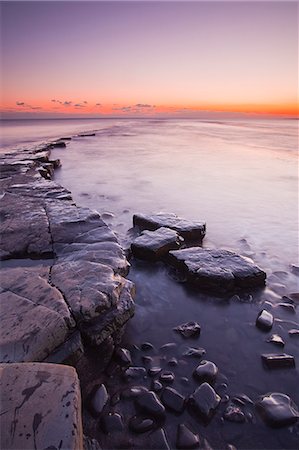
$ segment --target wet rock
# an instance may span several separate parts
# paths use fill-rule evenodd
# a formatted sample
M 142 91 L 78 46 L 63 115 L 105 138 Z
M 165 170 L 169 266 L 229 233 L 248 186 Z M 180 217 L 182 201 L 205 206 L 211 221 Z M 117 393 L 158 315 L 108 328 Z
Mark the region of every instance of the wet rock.
M 104 416 L 103 417 L 101 422 L 103 430 L 106 434 L 110 434 L 116 432 L 122 432 L 124 428 L 124 426 L 122 418 L 120 414 L 111 412 Z
M 204 421 L 208 421 L 212 416 L 215 410 L 218 406 L 221 400 L 221 398 L 209 384 L 205 382 L 198 387 L 191 396 L 189 400 L 190 404 Z
M 295 360 L 293 356 L 284 353 L 282 354 L 262 354 L 261 357 L 263 362 L 266 366 L 266 367 L 270 369 L 283 368 L 294 368 L 295 366 Z
M 83 450 L 102 450 L 97 440 L 95 439 L 93 439 L 84 435 L 83 438 Z
M 165 415 L 165 409 L 164 407 L 155 393 L 151 391 L 147 391 L 149 392 L 144 392 L 139 395 L 136 399 L 135 402 L 136 408 L 140 410 L 143 414 L 159 418 L 163 418 Z
M 132 254 L 137 258 L 149 260 L 153 261 L 158 260 L 162 258 L 167 255 L 170 250 L 175 250 L 179 248 L 183 244 L 183 240 L 176 231 L 166 228 L 162 227 L 154 231 L 143 231 L 141 235 L 135 239 L 131 246 Z
M 146 369 L 143 367 L 129 367 L 129 368 L 125 370 L 124 375 L 125 379 L 128 380 L 133 380 L 140 379 L 146 377 Z
M 148 435 L 149 448 L 155 450 L 170 450 L 170 447 L 167 440 L 166 432 L 162 429 L 158 429 Z
M 109 399 L 109 398 L 106 387 L 103 383 L 95 388 L 90 397 L 89 408 L 92 415 L 96 417 L 100 415 L 102 412 Z
M 265 310 L 262 310 L 259 314 L 256 320 L 256 326 L 262 330 L 267 331 L 268 331 L 272 328 L 274 320 L 273 315 L 269 312 Z
M 163 389 L 163 385 L 157 380 L 154 380 L 152 384 L 152 390 L 155 392 L 159 392 Z
M 226 409 L 223 416 L 225 420 L 232 422 L 239 423 L 244 423 L 246 420 L 245 414 L 242 412 L 240 408 L 233 405 L 229 405 Z
M 228 292 L 244 288 L 251 288 L 265 285 L 266 273 L 255 265 L 252 260 L 226 250 L 206 249 L 198 247 L 193 247 L 169 252 L 169 260 L 184 276 L 187 282 L 194 283 L 199 289 L 220 292 Z
M 96 136 L 96 133 L 85 133 L 81 134 L 78 134 L 78 137 L 91 137 Z
M 168 343 L 167 343 L 161 346 L 160 349 L 163 353 L 167 353 L 172 351 L 173 349 L 177 347 L 177 344 L 174 342 L 170 342 Z
M 194 369 L 193 375 L 198 381 L 202 382 L 207 381 L 205 382 L 213 383 L 215 380 L 218 373 L 218 369 L 216 365 L 213 362 L 209 361 L 203 360 L 195 370 Z
M 152 350 L 154 349 L 153 345 L 151 343 L 147 342 L 143 343 L 141 345 L 141 350 L 145 351 Z
M 170 387 L 166 387 L 163 392 L 162 395 L 162 401 L 165 406 L 171 410 L 176 411 L 174 412 L 180 413 L 184 410 L 185 400 L 185 398 L 178 392 L 174 389 Z
M 252 405 L 253 403 L 253 401 L 245 394 L 240 394 L 238 395 L 233 397 L 232 400 L 235 404 L 236 403 L 243 405 L 249 404 Z
M 1 440 L 1 449 L 20 449 L 24 450 L 41 449 L 58 449 L 62 441 L 64 449 L 83 449 L 83 439 L 81 415 L 81 395 L 78 377 L 74 368 L 63 365 L 39 363 L 13 363 L 0 365 L 1 408 L 2 412 L 0 416 Z
M 152 357 L 143 355 L 142 358 L 143 363 L 146 364 L 151 364 L 153 362 L 153 358 Z
M 294 264 L 292 264 L 291 267 L 292 274 L 293 272 L 295 275 L 299 275 L 299 266 Z
M 142 386 L 136 386 L 138 385 L 127 388 L 123 391 L 121 397 L 122 395 L 122 398 L 130 399 L 138 397 L 141 393 L 148 392 L 148 390 L 146 387 Z
M 121 366 L 124 367 L 128 367 L 132 362 L 131 355 L 129 350 L 124 348 L 120 348 L 116 350 L 115 355 L 116 362 Z
M 174 381 L 175 377 L 173 373 L 173 372 L 166 371 L 162 371 L 159 378 L 161 382 L 166 383 L 172 383 Z
M 148 369 L 148 372 L 149 376 L 154 377 L 160 373 L 162 369 L 159 367 L 152 367 Z
M 159 228 L 166 227 L 178 232 L 184 239 L 189 240 L 202 240 L 205 235 L 206 230 L 206 226 L 204 222 L 193 222 L 179 217 L 174 214 L 168 213 L 160 213 L 151 215 L 137 214 L 133 215 L 133 225 L 138 227 L 142 230 L 155 230 Z
M 296 312 L 295 306 L 292 304 L 284 302 L 282 302 L 277 305 L 278 306 L 282 308 L 291 313 L 295 314 Z
M 181 384 L 186 385 L 190 382 L 189 381 L 188 377 L 181 377 L 180 380 Z
M 256 408 L 265 422 L 269 425 L 273 427 L 279 427 L 288 426 L 296 423 L 299 417 L 299 413 L 297 407 L 291 399 L 287 395 L 280 393 L 272 393 L 262 396 L 261 398 L 256 404 Z
M 205 349 L 198 347 L 189 347 L 183 354 L 183 356 L 187 356 L 197 358 L 201 358 L 206 353 Z
M 60 141 L 53 142 L 51 143 L 51 147 L 56 148 L 65 148 L 66 146 L 66 145 L 64 141 L 60 140 Z
M 291 338 L 292 337 L 299 337 L 299 329 L 290 329 L 288 332 Z
M 193 433 L 185 424 L 179 424 L 178 427 L 177 431 L 176 446 L 178 449 L 194 449 L 199 448 L 200 440 L 198 435 Z
M 154 427 L 154 422 L 152 419 L 148 418 L 143 418 L 136 416 L 135 416 L 130 419 L 129 423 L 129 427 L 133 432 L 138 433 L 144 433 L 150 430 Z
M 177 359 L 173 357 L 173 358 L 170 359 L 167 363 L 169 366 L 174 367 L 178 365 L 178 363 Z
M 183 337 L 188 338 L 193 337 L 195 338 L 199 336 L 201 331 L 201 329 L 200 325 L 196 322 L 188 322 L 183 324 L 173 329 L 176 331 L 180 333 Z
M 273 334 L 267 341 L 267 342 L 275 344 L 277 346 L 283 347 L 285 344 L 284 339 L 283 341 L 282 337 L 277 334 Z

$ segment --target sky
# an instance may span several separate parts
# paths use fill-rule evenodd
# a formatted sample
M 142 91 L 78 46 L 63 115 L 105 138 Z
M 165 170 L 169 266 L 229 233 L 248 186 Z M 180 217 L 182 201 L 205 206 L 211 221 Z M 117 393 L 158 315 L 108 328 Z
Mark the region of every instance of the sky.
M 156 116 L 195 117 L 207 111 L 212 112 L 219 111 L 245 113 L 295 115 L 298 111 L 298 2 L 292 2 L 125 2 L 62 2 L 19 2 L 2 2 L 1 15 L 2 117 L 109 117 Z

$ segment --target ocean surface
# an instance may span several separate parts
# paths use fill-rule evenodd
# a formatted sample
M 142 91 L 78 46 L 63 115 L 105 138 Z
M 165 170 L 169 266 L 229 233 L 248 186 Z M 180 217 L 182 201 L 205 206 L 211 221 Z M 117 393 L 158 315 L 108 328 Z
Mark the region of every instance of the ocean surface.
M 214 388 L 224 397 L 245 394 L 254 401 L 261 395 L 271 392 L 286 393 L 299 407 L 298 373 L 299 359 L 298 338 L 289 336 L 289 329 L 299 328 L 298 298 L 292 294 L 299 292 L 298 279 L 290 267 L 298 261 L 298 122 L 294 120 L 208 120 L 100 119 L 96 120 L 34 120 L 2 122 L 2 152 L 9 152 L 65 136 L 73 136 L 65 149 L 53 149 L 52 156 L 61 160 L 63 166 L 55 172 L 55 181 L 70 189 L 77 204 L 97 210 L 116 233 L 124 248 L 128 248 L 133 236 L 132 217 L 135 212 L 147 213 L 163 211 L 172 212 L 188 219 L 207 221 L 207 232 L 203 247 L 230 249 L 253 259 L 268 275 L 266 288 L 253 293 L 248 291 L 238 298 L 222 299 L 188 290 L 174 279 L 163 264 L 151 264 L 132 259 L 129 277 L 137 285 L 136 314 L 127 327 L 123 342 L 128 348 L 149 341 L 158 349 L 168 342 L 175 342 L 172 356 L 178 360 L 174 387 L 187 396 L 197 385 L 191 375 L 197 360 L 185 362 L 182 354 L 189 344 L 173 331 L 174 326 L 195 319 L 203 326 L 199 341 L 190 344 L 206 348 L 205 358 L 214 362 L 218 366 L 220 374 Z M 183 421 L 207 439 L 215 450 L 231 443 L 239 449 L 298 449 L 299 430 L 297 426 L 273 430 L 265 425 L 251 404 L 244 406 L 247 422 L 240 424 L 226 421 L 222 418 L 225 402 L 209 424 L 204 426 L 186 413 L 182 416 L 174 416 L 164 426 L 173 447 L 177 424 Z M 298 368 L 269 371 L 263 367 L 260 354 L 283 352 L 296 356 Z M 276 320 L 271 332 L 263 333 L 254 326 L 257 315 L 262 308 L 271 311 Z M 279 334 L 286 341 L 283 351 L 266 341 L 273 332 Z M 96 137 L 78 138 L 73 135 L 83 131 L 96 131 Z M 114 445 L 107 436 L 97 436 L 108 449 Z M 134 365 L 142 365 L 141 355 L 134 354 Z M 294 311 L 280 305 L 286 302 L 294 303 Z M 181 377 L 188 377 L 189 383 L 180 382 Z

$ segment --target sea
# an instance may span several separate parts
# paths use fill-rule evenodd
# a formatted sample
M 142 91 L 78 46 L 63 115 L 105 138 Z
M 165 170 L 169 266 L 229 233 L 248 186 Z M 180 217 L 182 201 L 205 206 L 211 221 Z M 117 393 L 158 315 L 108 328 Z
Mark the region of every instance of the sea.
M 176 426 L 183 422 L 207 439 L 213 449 L 225 449 L 230 444 L 239 449 L 298 449 L 299 425 L 274 430 L 264 423 L 253 404 L 264 394 L 276 392 L 286 394 L 299 406 L 299 352 L 298 337 L 288 333 L 292 329 L 299 329 L 298 240 L 298 121 L 286 119 L 250 119 L 246 118 L 230 120 L 176 119 L 114 119 L 27 120 L 2 120 L 2 153 L 29 148 L 63 137 L 72 137 L 65 148 L 53 149 L 52 156 L 61 160 L 62 167 L 55 172 L 54 180 L 70 190 L 76 203 L 98 211 L 117 235 L 123 247 L 128 250 L 134 236 L 132 218 L 135 213 L 171 212 L 187 219 L 206 222 L 207 232 L 202 247 L 229 249 L 254 260 L 268 275 L 265 289 L 226 298 L 220 298 L 188 289 L 178 281 L 164 264 L 131 260 L 130 278 L 136 285 L 136 314 L 127 325 L 122 344 L 128 348 L 139 348 L 143 342 L 151 342 L 157 355 L 161 354 L 160 347 L 167 343 L 173 343 L 171 357 L 176 359 L 174 387 L 186 397 L 198 386 L 192 375 L 197 361 L 182 356 L 188 347 L 202 346 L 206 352 L 204 358 L 215 363 L 220 371 L 214 388 L 222 397 L 221 406 L 209 424 L 202 424 L 187 412 L 179 416 L 170 413 L 164 426 L 171 445 L 175 449 Z M 297 367 L 272 370 L 265 368 L 261 360 L 261 353 L 286 353 L 295 356 Z M 187 342 L 172 329 L 187 321 L 198 321 L 203 329 L 198 341 Z M 255 326 L 256 317 L 263 308 L 269 310 L 275 318 L 273 329 L 266 334 Z M 224 419 L 225 409 L 232 404 L 244 412 L 246 422 L 238 423 Z M 283 350 L 268 342 L 271 334 L 279 334 L 285 342 Z M 115 442 L 96 431 L 95 435 L 106 448 L 114 448 Z M 142 364 L 142 354 L 133 351 L 133 363 L 137 366 Z M 96 136 L 78 137 L 81 132 L 94 132 Z M 247 396 L 250 400 L 236 401 L 238 396 Z

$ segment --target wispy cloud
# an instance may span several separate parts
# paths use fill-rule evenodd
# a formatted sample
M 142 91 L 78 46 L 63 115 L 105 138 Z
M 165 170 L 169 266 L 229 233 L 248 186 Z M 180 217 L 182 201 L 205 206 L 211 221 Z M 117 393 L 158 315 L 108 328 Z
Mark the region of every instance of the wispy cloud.
M 137 104 L 136 104 L 133 106 L 140 108 L 152 108 L 153 106 L 149 104 L 139 103 Z
M 37 106 L 33 106 L 24 102 L 16 101 L 16 105 L 20 107 L 28 109 L 37 110 L 42 109 L 41 107 Z
M 101 106 L 103 105 L 100 103 L 96 103 L 95 107 L 96 106 L 102 107 Z
M 80 103 L 77 103 L 73 105 L 77 108 L 83 108 L 86 106 Z

